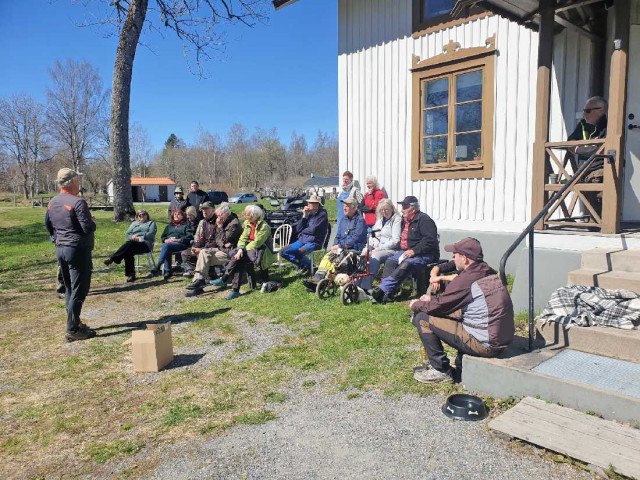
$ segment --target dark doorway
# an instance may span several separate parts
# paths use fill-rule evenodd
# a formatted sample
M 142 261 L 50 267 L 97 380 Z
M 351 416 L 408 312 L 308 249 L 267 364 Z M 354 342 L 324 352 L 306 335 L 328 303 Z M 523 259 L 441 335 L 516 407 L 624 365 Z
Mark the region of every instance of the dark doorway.
M 163 202 L 167 202 L 168 200 L 168 187 L 165 185 L 160 185 L 159 188 L 159 201 Z

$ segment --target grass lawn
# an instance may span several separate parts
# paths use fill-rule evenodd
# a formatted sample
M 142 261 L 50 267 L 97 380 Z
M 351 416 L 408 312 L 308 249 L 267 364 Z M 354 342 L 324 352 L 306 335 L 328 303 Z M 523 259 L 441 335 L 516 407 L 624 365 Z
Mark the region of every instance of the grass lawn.
M 198 441 L 234 426 L 277 420 L 277 405 L 287 401 L 287 390 L 322 385 L 322 391 L 343 391 L 348 398 L 357 398 L 359 391 L 375 389 L 389 395 L 446 393 L 459 387 L 422 385 L 412 380 L 412 367 L 419 363 L 419 339 L 409 320 L 408 304 L 373 305 L 369 303 L 343 307 L 338 298 L 323 301 L 306 291 L 288 268 L 283 274 L 287 287 L 269 295 L 243 290 L 240 298 L 231 302 L 222 299 L 226 292 L 209 288 L 204 296 L 184 298 L 186 280 L 139 279 L 134 285 L 124 284 L 123 266 L 104 267 L 101 261 L 124 241 L 125 223 L 113 223 L 109 212 L 97 212 L 96 248 L 93 254 L 95 268 L 90 295 L 83 308 L 83 320 L 99 332 L 93 340 L 65 344 L 65 304 L 54 293 L 56 266 L 55 252 L 43 224 L 44 208 L 1 207 L 0 212 L 0 304 L 4 316 L 0 339 L 0 416 L 0 458 L 6 478 L 35 478 L 87 476 L 138 477 L 152 473 L 158 461 L 157 450 L 178 441 Z M 122 344 L 141 322 L 172 320 L 175 366 L 156 374 L 134 374 L 129 347 Z M 167 222 L 166 206 L 147 206 L 161 233 Z M 335 201 L 326 205 L 335 220 Z

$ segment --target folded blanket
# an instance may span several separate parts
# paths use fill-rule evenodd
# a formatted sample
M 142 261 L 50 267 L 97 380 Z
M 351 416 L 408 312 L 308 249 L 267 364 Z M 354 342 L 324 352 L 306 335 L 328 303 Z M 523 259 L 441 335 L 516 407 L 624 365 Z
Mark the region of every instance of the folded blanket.
M 553 321 L 568 326 L 575 324 L 581 326 L 590 326 L 594 325 L 614 327 L 624 329 L 636 329 L 640 323 L 640 295 L 627 290 L 608 290 L 603 288 L 574 285 L 560 288 L 553 293 L 548 303 L 537 320 L 544 323 Z

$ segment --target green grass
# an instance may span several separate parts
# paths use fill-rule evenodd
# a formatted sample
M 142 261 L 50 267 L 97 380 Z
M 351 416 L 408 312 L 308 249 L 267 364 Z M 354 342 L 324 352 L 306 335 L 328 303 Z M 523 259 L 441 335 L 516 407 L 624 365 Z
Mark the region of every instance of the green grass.
M 106 462 L 117 456 L 127 455 L 131 455 L 136 453 L 144 447 L 143 443 L 121 440 L 109 443 L 96 443 L 90 446 L 87 451 L 89 457 L 97 463 L 101 464 Z

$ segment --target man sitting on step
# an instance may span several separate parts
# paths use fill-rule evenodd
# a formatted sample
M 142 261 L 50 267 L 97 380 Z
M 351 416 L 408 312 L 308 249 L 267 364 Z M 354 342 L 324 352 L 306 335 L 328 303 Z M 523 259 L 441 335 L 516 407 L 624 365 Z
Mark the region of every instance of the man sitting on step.
M 424 295 L 410 303 L 410 307 L 414 314 L 412 322 L 415 325 L 429 359 L 430 367 L 414 371 L 414 378 L 421 383 L 453 382 L 453 372 L 448 358 L 443 348 L 442 341 L 457 349 L 459 358 L 464 354 L 485 357 L 492 357 L 503 351 L 514 338 L 514 315 L 512 302 L 506 288 L 501 282 L 496 272 L 483 261 L 483 252 L 479 241 L 473 238 L 465 238 L 452 245 L 445 246 L 445 251 L 454 253 L 454 266 L 460 273 L 448 285 L 444 293 L 438 296 Z M 442 271 L 448 271 L 446 264 L 441 267 Z

